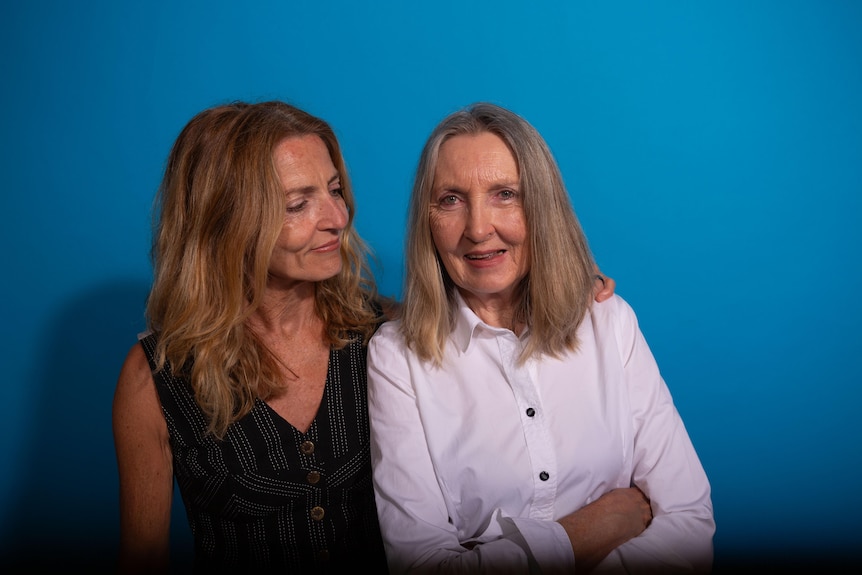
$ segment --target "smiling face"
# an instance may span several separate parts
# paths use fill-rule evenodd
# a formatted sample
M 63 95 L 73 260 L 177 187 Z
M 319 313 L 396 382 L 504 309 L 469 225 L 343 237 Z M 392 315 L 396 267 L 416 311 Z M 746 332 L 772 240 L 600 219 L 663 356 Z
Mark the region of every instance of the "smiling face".
M 284 223 L 270 261 L 270 283 L 288 287 L 297 282 L 313 282 L 325 280 L 339 273 L 342 265 L 340 249 L 342 232 L 348 221 L 348 211 L 342 194 L 340 176 L 333 163 L 326 145 L 317 135 L 286 138 L 275 147 L 273 156 L 277 174 L 285 195 Z
M 447 140 L 441 145 L 431 193 L 430 224 L 433 241 L 443 265 L 469 305 L 483 320 L 493 325 L 500 325 L 499 317 L 509 315 L 514 305 L 515 289 L 529 271 L 530 259 L 527 230 L 518 167 L 510 150 L 501 138 L 488 132 L 475 135 L 458 135 Z

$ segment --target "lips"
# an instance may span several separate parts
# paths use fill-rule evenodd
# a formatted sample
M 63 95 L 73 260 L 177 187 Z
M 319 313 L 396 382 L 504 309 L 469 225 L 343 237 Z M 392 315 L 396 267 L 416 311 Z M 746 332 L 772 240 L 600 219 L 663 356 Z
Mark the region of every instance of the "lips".
M 313 249 L 317 252 L 327 252 L 332 251 L 338 248 L 340 243 L 340 239 L 336 239 Z
M 488 260 L 496 256 L 504 254 L 507 250 L 499 250 L 495 251 L 479 254 L 474 253 L 468 254 L 464 254 L 466 259 L 475 261 Z

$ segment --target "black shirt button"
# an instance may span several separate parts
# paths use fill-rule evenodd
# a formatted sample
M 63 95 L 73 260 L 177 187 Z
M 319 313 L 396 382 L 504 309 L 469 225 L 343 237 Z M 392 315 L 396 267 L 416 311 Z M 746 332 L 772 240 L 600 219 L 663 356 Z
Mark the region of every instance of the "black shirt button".
M 528 417 L 533 417 L 535 414 L 535 409 L 531 407 L 526 410 L 526 413 Z
M 542 471 L 539 476 L 539 477 L 542 481 L 546 481 L 549 479 L 549 475 L 546 471 Z

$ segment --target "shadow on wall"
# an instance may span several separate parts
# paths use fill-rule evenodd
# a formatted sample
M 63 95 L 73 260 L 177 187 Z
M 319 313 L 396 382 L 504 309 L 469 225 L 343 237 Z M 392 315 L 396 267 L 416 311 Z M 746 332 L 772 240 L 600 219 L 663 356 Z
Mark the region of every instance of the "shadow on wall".
M 116 380 L 122 363 L 138 332 L 144 329 L 144 308 L 149 286 L 146 281 L 119 281 L 93 289 L 67 301 L 46 328 L 39 346 L 42 354 L 33 370 L 33 415 L 19 435 L 25 457 L 18 469 L 11 470 L 13 474 L 15 501 L 7 518 L 8 539 L 1 543 L 0 569 L 6 572 L 33 572 L 39 567 L 66 571 L 113 572 L 119 538 L 118 483 L 111 425 L 111 407 Z M 190 549 L 191 545 L 183 507 L 174 504 L 173 538 L 181 541 L 173 547 Z

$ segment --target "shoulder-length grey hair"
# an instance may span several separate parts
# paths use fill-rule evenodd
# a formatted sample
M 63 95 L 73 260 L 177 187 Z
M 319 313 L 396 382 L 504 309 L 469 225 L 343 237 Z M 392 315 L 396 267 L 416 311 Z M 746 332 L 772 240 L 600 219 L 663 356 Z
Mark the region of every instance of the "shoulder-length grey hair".
M 577 329 L 592 302 L 595 265 L 584 233 L 573 209 L 558 166 L 544 139 L 526 120 L 511 111 L 490 103 L 477 103 L 447 116 L 433 131 L 424 145 L 417 167 L 409 208 L 407 236 L 402 328 L 406 343 L 423 359 L 439 365 L 442 361 L 446 342 L 454 323 L 456 286 L 447 273 L 438 255 L 432 237 L 429 219 L 432 189 L 441 146 L 451 137 L 489 132 L 501 138 L 512 152 L 519 170 L 520 185 L 527 228 L 531 267 L 518 289 L 514 320 L 529 327 L 532 335 L 519 360 L 544 354 L 555 357 L 577 348 Z

